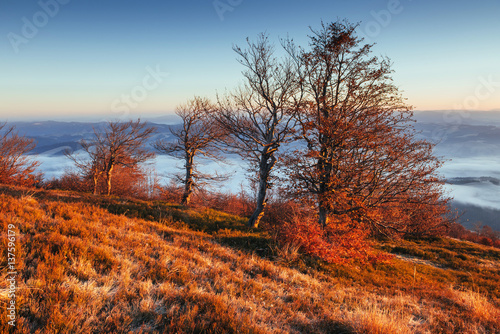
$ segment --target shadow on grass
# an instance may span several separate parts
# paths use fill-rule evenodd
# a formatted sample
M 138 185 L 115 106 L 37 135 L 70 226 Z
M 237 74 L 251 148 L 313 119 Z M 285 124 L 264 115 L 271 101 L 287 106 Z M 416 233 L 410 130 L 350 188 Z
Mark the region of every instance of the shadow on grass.
M 199 231 L 211 234 L 215 234 L 222 230 L 227 230 L 243 232 L 250 231 L 246 226 L 246 219 L 241 217 L 210 209 L 204 208 L 188 208 L 180 205 L 167 203 L 160 201 L 149 202 L 145 201 L 107 198 L 101 198 L 97 204 L 102 208 L 113 214 L 119 215 L 123 215 L 129 218 L 138 218 L 150 221 L 155 221 L 175 228 L 184 227 L 194 231 Z
M 340 334 L 338 333 L 346 334 L 350 334 L 357 333 L 351 327 L 346 325 L 341 322 L 336 321 L 329 319 L 322 319 L 317 321 L 305 323 L 301 322 L 294 322 L 292 326 L 297 330 L 302 333 L 323 333 Z
M 264 233 L 259 234 L 247 235 L 219 235 L 215 238 L 221 245 L 227 246 L 234 249 L 242 251 L 246 253 L 254 254 L 263 258 L 271 259 L 274 255 L 272 248 L 275 244 L 272 239 L 264 235 Z

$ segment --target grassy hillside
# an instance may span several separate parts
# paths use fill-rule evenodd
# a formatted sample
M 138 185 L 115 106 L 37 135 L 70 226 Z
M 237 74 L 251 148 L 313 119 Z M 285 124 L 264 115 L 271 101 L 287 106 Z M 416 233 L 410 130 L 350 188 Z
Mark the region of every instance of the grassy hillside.
M 396 255 L 390 262 L 364 266 L 343 266 L 327 264 L 299 254 L 293 247 L 279 247 L 262 231 L 246 231 L 243 219 L 211 210 L 188 210 L 164 203 L 101 198 L 88 195 L 63 192 L 32 191 L 16 188 L 0 187 L 0 220 L 3 226 L 1 241 L 2 263 L 0 332 L 37 333 L 297 333 L 491 333 L 500 332 L 500 250 L 449 239 L 387 240 L 377 242 L 378 248 Z M 15 253 L 17 277 L 15 329 L 8 324 L 7 307 L 10 303 L 7 259 L 9 225 L 17 234 Z

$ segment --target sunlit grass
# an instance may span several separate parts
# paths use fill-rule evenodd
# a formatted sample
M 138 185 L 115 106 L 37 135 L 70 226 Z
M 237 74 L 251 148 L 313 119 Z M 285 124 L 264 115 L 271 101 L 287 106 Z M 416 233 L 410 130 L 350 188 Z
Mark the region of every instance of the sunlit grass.
M 333 265 L 302 255 L 294 245 L 277 246 L 265 232 L 245 230 L 245 219 L 212 210 L 190 210 L 166 203 L 104 198 L 65 192 L 27 192 L 20 189 L 2 188 L 0 195 L 0 221 L 2 225 L 2 279 L 6 273 L 6 226 L 13 223 L 20 234 L 16 253 L 18 277 L 16 332 L 67 333 L 133 332 L 210 333 L 415 333 L 496 333 L 500 327 L 499 306 L 500 252 L 492 248 L 448 239 L 383 240 L 377 242 L 378 248 L 398 256 L 389 262 L 370 265 Z M 7 302 L 7 282 L 3 278 L 0 282 L 0 301 L 3 307 Z M 8 332 L 7 318 L 1 313 L 0 332 Z

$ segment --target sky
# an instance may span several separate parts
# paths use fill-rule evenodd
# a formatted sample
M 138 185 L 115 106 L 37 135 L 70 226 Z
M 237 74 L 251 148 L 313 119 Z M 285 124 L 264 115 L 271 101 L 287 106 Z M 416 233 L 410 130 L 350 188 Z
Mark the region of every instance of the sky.
M 500 110 L 500 0 L 445 0 L 441 1 L 419 0 L 300 0 L 274 1 L 252 0 L 33 0 L 0 0 L 0 121 L 56 119 L 70 119 L 74 120 L 169 115 L 180 104 L 196 95 L 214 98 L 216 93 L 233 89 L 242 83 L 242 67 L 237 61 L 232 45 L 244 46 L 247 37 L 252 39 L 262 32 L 269 34 L 271 40 L 279 46 L 279 39 L 289 36 L 299 44 L 306 46 L 309 27 L 317 28 L 322 20 L 327 23 L 345 18 L 354 23 L 360 22 L 358 33 L 368 43 L 376 43 L 373 54 L 388 56 L 393 62 L 393 80 L 416 110 Z

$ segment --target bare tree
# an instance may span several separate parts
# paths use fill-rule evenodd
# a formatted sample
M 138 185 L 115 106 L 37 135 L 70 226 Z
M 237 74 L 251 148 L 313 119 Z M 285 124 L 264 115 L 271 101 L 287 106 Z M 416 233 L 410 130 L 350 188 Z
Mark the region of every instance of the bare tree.
M 217 176 L 212 176 L 203 174 L 196 170 L 195 157 L 200 155 L 206 158 L 213 159 L 221 159 L 217 153 L 221 150 L 218 144 L 225 134 L 215 121 L 214 123 L 209 117 L 210 113 L 214 110 L 214 106 L 207 98 L 196 97 L 184 104 L 178 107 L 176 113 L 182 120 L 182 127 L 177 129 L 171 127 L 170 131 L 175 138 L 175 142 L 162 140 L 155 143 L 155 148 L 164 153 L 184 161 L 185 177 L 180 179 L 184 184 L 184 190 L 181 202 L 182 205 L 189 205 L 195 185 L 202 180 L 211 180 L 222 179 Z
M 83 149 L 88 154 L 88 158 L 80 159 L 73 154 L 67 152 L 67 156 L 73 160 L 78 168 L 81 170 L 83 175 L 91 175 L 94 185 L 94 193 L 96 194 L 99 180 L 104 176 L 106 183 L 107 194 L 111 195 L 113 172 L 116 166 L 121 166 L 127 168 L 134 168 L 150 159 L 154 157 L 154 152 L 150 152 L 146 147 L 147 141 L 155 131 L 155 128 L 147 126 L 145 122 L 138 121 L 118 122 L 109 122 L 104 130 L 100 131 L 94 128 L 94 138 L 88 141 L 83 139 L 80 143 Z
M 233 49 L 239 57 L 239 62 L 247 69 L 242 73 L 246 79 L 245 85 L 234 93 L 219 100 L 219 109 L 211 115 L 229 134 L 227 145 L 251 163 L 258 175 L 258 184 L 256 208 L 248 222 L 248 227 L 257 227 L 263 215 L 267 200 L 267 191 L 270 186 L 271 173 L 277 162 L 277 153 L 280 147 L 291 138 L 294 128 L 294 115 L 300 102 L 299 87 L 292 62 L 287 58 L 278 60 L 274 55 L 274 49 L 265 35 L 260 35 L 255 43 L 248 41 L 248 49 L 242 49 L 236 45 Z
M 36 145 L 33 139 L 28 138 L 21 136 L 16 132 L 14 127 L 9 127 L 2 133 L 0 133 L 0 183 L 23 185 L 32 185 L 35 178 L 34 171 L 39 164 L 40 163 L 29 158 L 26 154 L 35 148 Z M 0 131 L 5 128 L 6 124 L 0 124 Z

